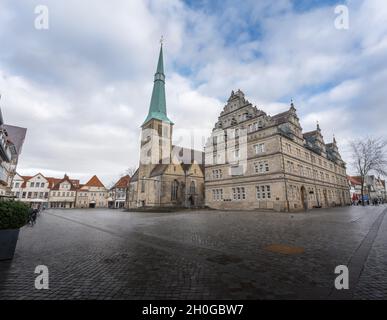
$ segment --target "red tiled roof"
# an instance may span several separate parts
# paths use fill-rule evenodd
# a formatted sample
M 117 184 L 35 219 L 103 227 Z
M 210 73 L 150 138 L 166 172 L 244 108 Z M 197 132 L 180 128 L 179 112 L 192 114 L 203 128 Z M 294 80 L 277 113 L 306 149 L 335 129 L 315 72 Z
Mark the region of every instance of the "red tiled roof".
M 24 181 L 21 186 L 21 188 L 25 188 L 26 186 L 27 181 L 33 177 L 31 176 L 20 176 Z
M 71 180 L 66 174 L 63 179 L 59 179 L 59 181 L 55 183 L 53 187 L 50 189 L 55 190 L 59 190 L 59 187 L 61 183 L 66 181 L 70 183 L 71 187 L 70 190 L 73 191 L 77 190 L 79 182 L 79 180 Z M 78 182 L 78 184 L 74 184 L 73 181 Z
M 349 182 L 353 185 L 361 185 L 361 177 L 353 176 L 348 176 L 348 178 Z
M 128 185 L 130 180 L 130 176 L 128 175 L 121 177 L 114 186 L 116 188 L 126 188 Z
M 85 186 L 94 187 L 101 187 L 105 188 L 105 186 L 103 184 L 95 174 L 85 185 Z
M 49 189 L 51 189 L 58 184 L 64 180 L 64 179 L 57 178 L 53 177 L 47 177 L 40 173 L 37 174 L 33 176 L 20 176 L 22 177 L 24 181 L 21 186 L 21 188 L 25 188 L 28 181 L 32 178 L 40 174 L 41 175 L 47 180 L 49 185 Z M 79 184 L 79 180 L 73 179 L 69 179 L 69 180 L 75 188 L 78 188 Z

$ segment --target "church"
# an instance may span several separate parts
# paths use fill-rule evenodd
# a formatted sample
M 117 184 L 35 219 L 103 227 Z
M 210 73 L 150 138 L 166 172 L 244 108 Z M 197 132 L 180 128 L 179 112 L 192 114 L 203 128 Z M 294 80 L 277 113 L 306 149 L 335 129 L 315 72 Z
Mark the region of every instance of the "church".
M 141 141 L 139 166 L 130 181 L 128 190 L 127 205 L 129 209 L 141 207 L 204 207 L 204 152 L 192 149 L 177 146 L 172 144 L 173 128 L 174 124 L 167 115 L 163 53 L 163 45 L 161 44 L 156 73 L 154 77 L 154 82 L 149 111 L 141 127 Z

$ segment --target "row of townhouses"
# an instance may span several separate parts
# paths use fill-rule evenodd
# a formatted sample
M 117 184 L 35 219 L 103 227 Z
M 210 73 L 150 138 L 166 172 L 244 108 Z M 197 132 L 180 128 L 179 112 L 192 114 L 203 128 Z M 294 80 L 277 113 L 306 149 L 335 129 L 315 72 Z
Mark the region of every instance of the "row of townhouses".
M 371 200 L 387 201 L 387 196 L 386 181 L 380 178 L 373 175 L 370 175 L 365 177 L 363 185 L 363 189 L 364 197 L 365 201 Z M 361 200 L 361 195 L 362 183 L 361 177 L 357 176 L 348 176 L 348 180 L 350 189 L 351 198 L 353 202 Z
M 126 193 L 129 180 L 129 176 L 122 177 L 111 189 L 107 189 L 98 177 L 94 175 L 86 184 L 80 184 L 79 180 L 70 178 L 65 174 L 63 178 L 47 177 L 40 173 L 33 176 L 23 176 L 16 174 L 12 183 L 12 192 L 15 199 L 28 203 L 31 207 L 60 208 L 123 208 L 126 200 Z
M 19 127 L 5 124 L 3 119 L 2 112 L 0 106 L 0 200 L 12 197 L 11 186 L 13 178 L 16 173 L 16 168 L 18 163 L 19 155 L 20 155 L 25 138 L 27 129 Z

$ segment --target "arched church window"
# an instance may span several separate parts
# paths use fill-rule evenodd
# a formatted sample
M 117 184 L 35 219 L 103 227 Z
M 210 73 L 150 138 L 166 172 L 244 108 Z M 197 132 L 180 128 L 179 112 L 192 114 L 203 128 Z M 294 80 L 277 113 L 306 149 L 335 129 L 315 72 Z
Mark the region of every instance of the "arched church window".
M 174 180 L 172 184 L 171 191 L 171 200 L 175 200 L 177 199 L 178 189 L 179 184 L 177 180 Z
M 192 195 L 196 193 L 196 188 L 195 181 L 191 181 L 190 188 L 190 194 Z

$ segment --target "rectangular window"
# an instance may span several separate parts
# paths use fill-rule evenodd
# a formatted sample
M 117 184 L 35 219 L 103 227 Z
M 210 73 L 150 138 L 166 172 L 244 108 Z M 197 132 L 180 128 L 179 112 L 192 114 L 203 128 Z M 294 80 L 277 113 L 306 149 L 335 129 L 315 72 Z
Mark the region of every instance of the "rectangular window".
M 212 190 L 213 200 L 216 201 L 222 201 L 223 199 L 223 189 L 214 189 Z
M 30 187 L 34 187 L 35 185 L 34 181 L 33 183 L 32 181 L 30 184 Z
M 263 143 L 255 145 L 255 152 L 256 154 L 260 154 L 265 152 L 265 145 L 266 144 Z
M 235 129 L 235 137 L 239 137 L 239 129 Z
M 222 177 L 222 170 L 220 169 L 215 169 L 217 170 L 213 170 L 212 173 L 213 179 L 221 179 Z
M 260 200 L 271 199 L 271 186 L 269 185 L 263 185 L 259 186 L 256 186 L 256 194 L 257 200 Z
M 246 198 L 245 188 L 243 187 L 234 187 L 236 188 L 232 188 L 233 198 L 234 202 L 235 201 L 245 200 Z
M 258 124 L 256 121 L 253 125 L 253 131 L 257 131 L 258 129 Z
M 299 165 L 298 166 L 299 174 L 300 176 L 304 176 L 304 170 L 303 166 Z
M 260 174 L 264 173 L 269 172 L 269 165 L 268 161 L 261 161 L 254 163 L 254 167 L 255 173 L 260 173 Z

